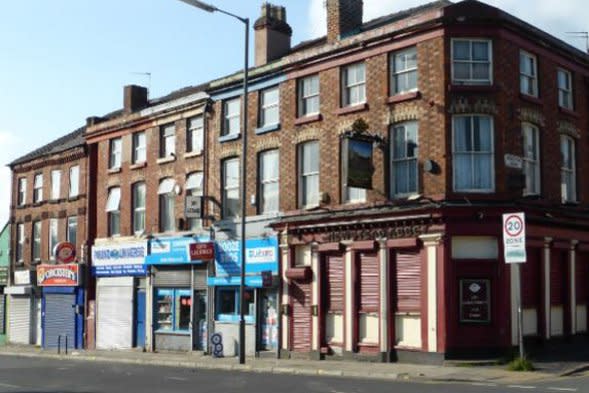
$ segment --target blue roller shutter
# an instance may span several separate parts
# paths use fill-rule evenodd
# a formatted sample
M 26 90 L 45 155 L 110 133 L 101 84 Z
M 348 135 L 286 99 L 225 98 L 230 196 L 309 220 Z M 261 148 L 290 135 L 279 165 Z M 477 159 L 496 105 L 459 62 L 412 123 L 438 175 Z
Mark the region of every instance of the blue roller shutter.
M 67 336 L 68 344 L 68 348 L 75 348 L 75 294 L 45 294 L 45 304 L 43 318 L 43 348 L 56 348 L 58 344 L 58 337 L 62 335 L 62 346 L 65 346 L 65 336 Z

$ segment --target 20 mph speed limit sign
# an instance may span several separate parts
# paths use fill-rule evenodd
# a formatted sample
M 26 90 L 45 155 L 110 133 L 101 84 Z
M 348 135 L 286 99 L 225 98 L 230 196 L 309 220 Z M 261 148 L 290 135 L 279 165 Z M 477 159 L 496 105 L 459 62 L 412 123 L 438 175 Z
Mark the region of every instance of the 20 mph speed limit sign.
M 525 217 L 524 213 L 509 213 L 507 214 L 503 214 L 503 239 L 505 263 L 526 263 L 526 258 L 525 226 Z

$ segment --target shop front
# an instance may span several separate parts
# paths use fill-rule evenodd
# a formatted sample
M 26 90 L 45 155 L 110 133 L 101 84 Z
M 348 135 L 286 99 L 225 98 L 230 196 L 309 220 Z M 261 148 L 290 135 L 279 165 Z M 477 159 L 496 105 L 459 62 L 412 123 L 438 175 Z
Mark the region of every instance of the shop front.
M 0 345 L 5 344 L 6 334 L 6 313 L 7 307 L 6 296 L 4 290 L 8 283 L 8 266 L 0 266 Z
M 96 279 L 96 348 L 101 349 L 128 349 L 134 347 L 146 347 L 146 331 L 147 269 L 145 262 L 148 246 L 146 241 L 135 241 L 123 242 L 116 242 L 102 243 L 93 247 L 92 252 L 92 274 Z
M 59 346 L 78 349 L 83 347 L 84 309 L 84 291 L 81 285 L 82 266 L 78 264 L 73 264 L 50 265 L 46 264 L 37 266 L 37 284 L 42 290 L 41 326 L 42 330 L 42 345 L 43 349 L 55 348 Z
M 264 351 L 276 352 L 278 347 L 278 265 L 278 242 L 276 237 L 246 239 L 245 294 L 245 305 L 246 341 L 245 346 L 246 354 L 250 355 Z M 216 240 L 215 275 L 208 279 L 208 284 L 214 294 L 215 301 L 214 326 L 215 333 L 220 333 L 223 340 L 224 356 L 234 356 L 238 353 L 240 309 L 240 298 L 239 294 L 242 262 L 240 242 L 236 240 Z
M 150 291 L 153 295 L 153 301 L 149 302 L 151 309 L 152 323 L 151 336 L 153 340 L 153 350 L 200 351 L 206 351 L 208 339 L 208 300 L 207 279 L 211 264 L 207 263 L 214 258 L 214 245 L 205 238 L 181 237 L 164 237 L 150 240 L 149 245 L 150 252 L 146 259 L 146 263 L 151 267 L 151 275 L 152 279 Z
M 5 289 L 5 294 L 8 295 L 8 342 L 14 344 L 30 344 L 41 345 L 41 300 L 35 282 L 34 271 L 28 270 L 18 270 L 13 273 L 13 284 Z

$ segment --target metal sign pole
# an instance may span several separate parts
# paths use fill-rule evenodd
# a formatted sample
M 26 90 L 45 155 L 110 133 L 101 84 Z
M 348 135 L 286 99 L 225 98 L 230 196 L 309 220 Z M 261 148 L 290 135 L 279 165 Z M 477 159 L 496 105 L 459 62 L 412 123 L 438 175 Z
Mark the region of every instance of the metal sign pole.
M 523 360 L 525 357 L 524 345 L 523 338 L 523 320 L 522 301 L 522 297 L 521 274 L 521 264 L 517 263 L 518 283 L 517 293 L 518 329 L 519 357 Z

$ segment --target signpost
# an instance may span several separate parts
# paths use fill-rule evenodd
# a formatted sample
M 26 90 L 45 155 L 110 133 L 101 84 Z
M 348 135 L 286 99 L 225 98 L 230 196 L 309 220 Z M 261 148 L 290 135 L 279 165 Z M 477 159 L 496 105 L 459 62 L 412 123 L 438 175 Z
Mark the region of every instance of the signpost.
M 521 264 L 526 262 L 525 220 L 524 213 L 508 213 L 503 215 L 503 243 L 505 264 L 517 264 L 517 283 L 516 298 L 518 318 L 518 333 L 519 353 L 521 359 L 525 358 L 523 339 L 523 319 L 521 295 Z

